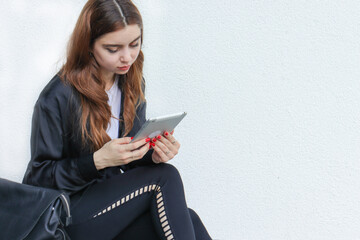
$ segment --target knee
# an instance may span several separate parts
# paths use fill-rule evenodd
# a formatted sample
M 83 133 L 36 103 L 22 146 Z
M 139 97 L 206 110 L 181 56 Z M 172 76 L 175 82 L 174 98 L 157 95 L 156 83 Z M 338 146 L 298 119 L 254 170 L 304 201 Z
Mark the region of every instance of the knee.
M 195 224 L 196 224 L 200 222 L 201 221 L 200 218 L 194 210 L 190 208 L 188 208 L 191 219 L 194 225 Z
M 163 163 L 158 165 L 159 169 L 161 171 L 160 175 L 168 180 L 171 179 L 181 179 L 180 173 L 179 172 L 176 167 L 170 164 L 166 163 Z

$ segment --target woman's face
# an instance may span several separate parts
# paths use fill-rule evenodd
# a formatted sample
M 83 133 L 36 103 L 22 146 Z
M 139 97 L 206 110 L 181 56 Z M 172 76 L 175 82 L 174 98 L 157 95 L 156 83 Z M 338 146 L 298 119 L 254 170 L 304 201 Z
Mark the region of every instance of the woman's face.
M 93 54 L 97 62 L 100 66 L 101 72 L 104 77 L 112 77 L 114 73 L 119 74 L 126 74 L 131 66 L 137 58 L 141 48 L 141 31 L 138 25 L 134 24 L 127 26 L 123 29 L 112 32 L 105 34 L 100 37 L 95 41 L 93 50 Z

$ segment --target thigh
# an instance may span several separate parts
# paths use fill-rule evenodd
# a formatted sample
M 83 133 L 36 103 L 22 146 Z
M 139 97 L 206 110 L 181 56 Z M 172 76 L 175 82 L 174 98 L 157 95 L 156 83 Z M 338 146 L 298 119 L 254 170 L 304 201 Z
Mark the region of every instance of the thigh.
M 83 222 L 93 217 L 106 208 L 111 207 L 114 203 L 116 204 L 120 199 L 120 205 L 127 203 L 131 200 L 138 197 L 146 193 L 152 193 L 153 189 L 153 185 L 157 185 L 161 177 L 161 173 L 156 165 L 152 166 L 144 166 L 129 170 L 123 173 L 95 183 L 82 192 L 71 197 L 71 211 L 73 219 L 73 223 L 75 224 Z M 139 193 L 140 189 L 142 189 L 141 195 Z
M 68 227 L 67 230 L 73 239 L 112 239 L 127 227 L 136 219 L 144 213 L 149 210 L 150 203 L 155 193 L 156 187 L 161 178 L 161 165 L 154 165 L 135 168 L 124 173 L 94 184 L 80 194 L 72 197 L 74 203 L 71 207 L 73 219 L 73 224 Z

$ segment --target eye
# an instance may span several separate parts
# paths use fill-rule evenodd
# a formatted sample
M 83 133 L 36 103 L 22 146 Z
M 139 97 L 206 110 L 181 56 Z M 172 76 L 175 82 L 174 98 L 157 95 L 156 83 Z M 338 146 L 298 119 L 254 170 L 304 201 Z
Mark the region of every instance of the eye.
M 106 50 L 111 53 L 116 53 L 117 51 L 118 50 L 114 50 L 107 48 Z
M 139 43 L 135 43 L 137 44 L 130 45 L 130 47 L 134 48 L 139 46 Z

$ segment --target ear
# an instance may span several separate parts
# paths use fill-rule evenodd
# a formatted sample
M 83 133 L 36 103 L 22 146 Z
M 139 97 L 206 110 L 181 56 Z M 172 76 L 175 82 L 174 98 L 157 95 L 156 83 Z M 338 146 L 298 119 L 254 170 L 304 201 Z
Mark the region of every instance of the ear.
M 93 55 L 94 51 L 94 46 L 93 45 L 95 44 L 93 44 L 89 46 L 89 50 L 88 50 L 90 55 L 94 56 Z
M 93 54 L 93 49 L 94 51 L 93 46 L 89 46 L 88 51 L 90 55 L 90 53 Z

